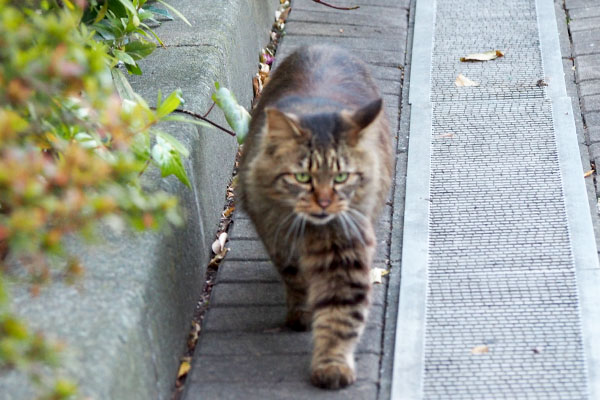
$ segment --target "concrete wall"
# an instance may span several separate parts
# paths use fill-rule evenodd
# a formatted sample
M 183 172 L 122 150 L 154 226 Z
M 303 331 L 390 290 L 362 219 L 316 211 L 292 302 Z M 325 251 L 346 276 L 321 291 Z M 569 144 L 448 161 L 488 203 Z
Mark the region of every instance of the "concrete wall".
M 237 147 L 236 140 L 221 131 L 185 124 L 170 124 L 162 128 L 180 139 L 192 153 L 185 163 L 193 188 L 189 189 L 173 178 L 160 179 L 157 173 L 146 175 L 147 185 L 157 185 L 180 196 L 185 209 L 186 225 L 163 233 L 119 234 L 104 228 L 105 241 L 95 246 L 85 246 L 79 251 L 88 273 L 79 285 L 72 287 L 55 284 L 44 290 L 40 296 L 32 299 L 23 288 L 13 288 L 14 309 L 28 320 L 31 326 L 65 342 L 67 346 L 65 374 L 79 380 L 81 393 L 94 399 L 168 399 L 173 388 L 180 357 L 183 353 L 192 315 L 203 286 L 205 269 L 210 256 L 210 248 L 225 200 L 225 189 L 230 178 Z M 191 28 L 179 20 L 165 22 L 156 31 L 166 45 L 140 63 L 144 74 L 130 79 L 134 89 L 153 105 L 159 88 L 164 95 L 180 87 L 186 102 L 183 108 L 200 113 L 205 112 L 212 102 L 210 98 L 216 80 L 231 89 L 243 105 L 249 107 L 252 96 L 252 76 L 256 73 L 259 51 L 267 42 L 278 0 L 168 0 L 192 22 Z M 30 399 L 27 380 L 14 374 L 0 378 L 0 399 Z M 210 115 L 217 123 L 226 124 L 219 109 Z

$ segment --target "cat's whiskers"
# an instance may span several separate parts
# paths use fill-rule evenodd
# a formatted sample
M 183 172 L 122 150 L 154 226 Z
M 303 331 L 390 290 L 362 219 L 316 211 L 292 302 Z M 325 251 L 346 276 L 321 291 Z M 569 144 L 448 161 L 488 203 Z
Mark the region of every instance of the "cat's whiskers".
M 291 248 L 289 252 L 288 258 L 286 263 L 289 263 L 298 249 L 297 247 L 298 243 L 301 243 L 301 239 L 304 235 L 306 223 L 306 218 L 301 214 L 293 213 L 294 217 L 293 221 L 290 225 L 286 234 L 285 239 L 287 243 L 291 243 Z
M 364 235 L 360 227 L 361 224 L 357 221 L 355 219 L 353 215 L 357 215 L 352 211 L 355 211 L 359 216 L 364 217 L 361 213 L 351 208 L 348 208 L 349 213 L 346 214 L 347 218 L 347 220 L 352 230 L 356 235 L 359 240 L 363 246 L 366 246 L 366 242 L 364 236 Z
M 346 221 L 344 220 L 347 218 L 344 212 L 342 212 L 337 214 L 337 219 L 339 222 L 340 227 L 341 227 L 346 239 L 351 240 L 351 237 L 348 231 L 348 226 Z
M 337 215 L 341 216 L 340 217 L 340 219 L 339 219 L 342 224 L 342 229 L 343 227 L 344 234 L 349 241 L 352 241 L 352 235 L 350 231 L 350 224 L 348 221 L 348 215 L 343 211 Z
M 285 241 L 289 243 L 291 237 L 293 240 L 296 236 L 295 232 L 299 223 L 301 222 L 301 218 L 299 214 L 293 213 L 294 218 L 292 222 L 289 226 L 287 230 L 287 232 L 285 236 Z
M 279 223 L 273 235 L 273 237 L 278 237 L 278 235 L 283 227 L 287 224 L 290 219 L 291 218 L 295 215 L 296 215 L 294 211 L 292 209 L 292 211 L 288 213 L 288 215 L 283 218 Z

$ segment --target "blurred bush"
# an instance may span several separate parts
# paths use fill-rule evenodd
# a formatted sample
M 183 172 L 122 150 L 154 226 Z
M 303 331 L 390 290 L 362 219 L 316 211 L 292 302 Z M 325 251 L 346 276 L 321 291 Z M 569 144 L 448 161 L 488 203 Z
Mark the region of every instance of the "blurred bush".
M 181 160 L 188 152 L 175 138 L 157 129 L 158 122 L 185 119 L 170 114 L 182 103 L 181 94 L 178 90 L 162 99 L 160 93 L 156 109 L 152 109 L 132 90 L 116 67 L 121 61 L 130 73 L 142 73 L 136 61 L 152 53 L 156 45 L 148 36 L 156 37 L 146 22 L 158 23 L 155 17 L 171 17 L 167 10 L 148 6 L 144 0 L 94 0 L 88 4 L 82 0 L 28 1 L 0 0 L 0 372 L 17 368 L 25 371 L 44 389 L 43 394 L 50 399 L 70 398 L 76 390 L 72 383 L 59 379 L 47 380 L 41 373 L 43 366 L 57 365 L 56 346 L 46 342 L 41 334 L 32 332 L 11 312 L 6 283 L 14 264 L 24 267 L 34 292 L 52 276 L 72 280 L 82 274 L 83 269 L 76 257 L 66 252 L 63 245 L 65 235 L 76 233 L 91 237 L 99 221 L 141 229 L 157 229 L 169 223 L 181 223 L 177 198 L 160 190 L 143 188 L 139 176 L 149 167 L 158 167 L 163 176 L 174 174 L 185 184 L 190 185 Z M 117 93 L 112 77 L 120 84 Z

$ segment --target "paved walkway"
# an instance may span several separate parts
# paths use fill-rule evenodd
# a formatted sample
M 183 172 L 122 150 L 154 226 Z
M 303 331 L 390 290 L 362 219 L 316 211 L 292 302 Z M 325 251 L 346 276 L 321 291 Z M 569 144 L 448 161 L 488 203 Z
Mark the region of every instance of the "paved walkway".
M 391 355 L 393 350 L 394 317 L 386 318 L 386 314 L 393 312 L 388 305 L 388 282 L 374 286 L 374 299 L 367 327 L 357 350 L 357 367 L 358 381 L 349 388 L 339 391 L 326 391 L 313 387 L 308 380 L 311 348 L 310 333 L 299 333 L 282 329 L 285 316 L 284 288 L 249 221 L 244 215 L 237 212 L 228 245 L 231 249 L 219 271 L 194 357 L 192 371 L 186 380 L 183 400 L 215 399 L 224 400 L 326 399 L 371 400 L 389 398 L 391 371 L 391 359 L 383 355 Z M 305 0 L 294 0 L 286 28 L 286 37 L 278 49 L 277 58 L 281 59 L 299 45 L 320 42 L 334 43 L 351 50 L 369 64 L 383 94 L 386 108 L 394 133 L 399 132 L 399 118 L 408 26 L 408 1 L 358 0 L 351 3 L 361 5 L 357 11 L 339 11 Z M 375 266 L 388 269 L 391 261 L 394 265 L 395 279 L 390 292 L 392 309 L 396 306 L 399 268 L 398 250 L 389 252 L 394 208 L 403 209 L 403 194 L 398 199 L 390 200 L 381 219 L 377 232 L 378 244 Z M 400 157 L 400 172 L 397 178 L 399 191 L 404 189 L 403 157 Z M 406 132 L 398 144 L 401 153 L 406 151 Z
M 408 1 L 358 0 L 360 10 L 343 12 L 329 9 L 306 0 L 295 0 L 278 58 L 290 53 L 298 45 L 320 41 L 333 42 L 353 50 L 368 62 L 381 88 L 397 137 L 398 156 L 395 189 L 378 229 L 377 267 L 390 267 L 391 274 L 384 284 L 375 286 L 375 305 L 357 354 L 358 383 L 339 392 L 318 390 L 309 384 L 310 334 L 281 330 L 285 313 L 283 288 L 247 218 L 242 213 L 235 216 L 228 257 L 220 269 L 184 393 L 184 399 L 498 399 L 600 399 L 599 347 L 592 339 L 600 336 L 598 317 L 600 274 L 570 100 L 565 89 L 553 2 L 549 0 L 416 0 L 416 15 L 408 10 Z M 596 79 L 593 58 L 575 57 L 579 71 L 577 75 L 589 143 L 600 143 L 593 135 L 600 109 L 594 112 Z M 504 50 L 505 57 L 483 63 L 460 63 L 460 56 L 492 49 Z M 575 53 L 593 43 L 594 22 L 572 20 L 571 28 L 591 25 L 584 38 L 571 34 Z M 567 0 L 567 13 L 594 18 L 598 6 L 582 0 Z M 480 84 L 474 87 L 457 87 L 454 82 L 459 72 Z M 409 21 L 415 23 L 413 41 Z

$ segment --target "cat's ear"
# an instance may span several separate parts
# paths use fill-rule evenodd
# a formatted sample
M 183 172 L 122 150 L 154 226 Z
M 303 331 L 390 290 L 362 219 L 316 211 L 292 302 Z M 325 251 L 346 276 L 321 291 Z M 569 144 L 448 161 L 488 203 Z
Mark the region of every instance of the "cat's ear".
M 267 137 L 274 139 L 287 139 L 304 140 L 306 139 L 306 135 L 300 127 L 299 119 L 295 114 L 285 113 L 272 107 L 265 108 L 266 115 Z
M 358 110 L 352 115 L 352 119 L 358 127 L 362 130 L 372 123 L 382 110 L 383 103 L 381 97 L 371 102 L 365 106 Z
M 372 123 L 373 123 L 378 116 L 382 112 L 383 102 L 381 98 L 379 98 L 369 103 L 356 111 L 342 111 L 342 115 L 350 124 L 352 128 L 348 132 L 350 143 L 356 143 L 360 137 L 361 133 Z

